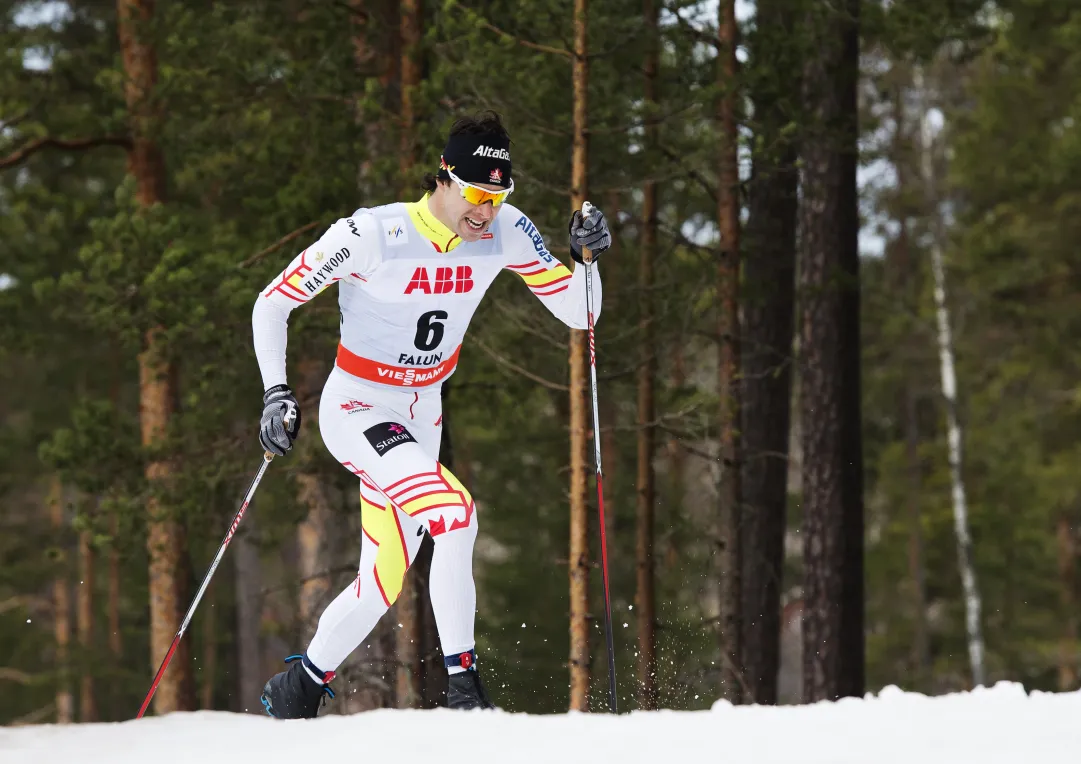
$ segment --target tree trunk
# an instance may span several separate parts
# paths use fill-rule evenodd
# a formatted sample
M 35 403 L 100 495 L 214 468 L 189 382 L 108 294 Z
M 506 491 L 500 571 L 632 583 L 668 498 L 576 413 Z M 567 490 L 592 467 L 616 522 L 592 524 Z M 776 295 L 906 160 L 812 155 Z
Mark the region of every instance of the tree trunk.
M 58 724 L 68 724 L 74 720 L 74 699 L 71 689 L 71 679 L 69 650 L 71 635 L 71 604 L 67 573 L 67 561 L 63 487 L 58 474 L 51 478 L 47 499 L 51 525 L 53 530 L 57 548 L 56 575 L 53 582 L 54 628 L 54 639 L 56 644 L 57 690 L 55 699 Z
M 232 542 L 233 559 L 235 563 L 236 629 L 236 639 L 238 658 L 237 688 L 239 700 L 239 710 L 250 713 L 264 713 L 259 698 L 266 679 L 262 665 L 262 646 L 260 636 L 262 609 L 261 578 L 259 552 L 253 536 L 256 530 L 255 517 L 248 516 L 244 528 L 239 531 Z
M 111 522 L 112 541 L 109 550 L 108 569 L 107 616 L 108 638 L 108 648 L 114 668 L 123 664 L 123 642 L 121 630 L 120 611 L 121 590 L 120 583 L 120 553 L 118 545 L 119 527 L 119 516 L 114 513 Z M 112 720 L 125 718 L 124 699 L 116 686 L 110 686 L 108 693 Z
M 120 555 L 117 540 L 119 532 L 119 518 L 117 514 L 112 517 L 112 534 L 113 540 L 109 553 L 109 558 L 107 618 L 109 633 L 108 643 L 110 652 L 118 664 L 122 656 L 123 648 L 120 619 L 120 601 L 121 597 L 120 576 Z
M 298 597 L 298 619 L 301 631 L 301 642 L 307 643 L 314 635 L 322 611 L 328 603 L 328 597 L 331 593 L 330 579 L 326 572 L 328 567 L 328 541 L 334 514 L 320 475 L 305 471 L 295 474 L 300 505 L 308 508 L 307 515 L 297 528 L 298 564 L 300 583 Z
M 327 573 L 330 561 L 329 541 L 334 518 L 334 512 L 323 479 L 319 474 L 306 446 L 300 454 L 301 460 L 294 477 L 297 487 L 299 505 L 307 508 L 307 514 L 297 529 L 298 573 L 300 580 L 298 596 L 298 619 L 301 641 L 306 644 L 315 633 L 320 615 L 333 596 L 330 577 Z M 318 398 L 320 384 L 325 375 L 323 364 L 311 357 L 303 357 L 298 364 L 298 392 L 300 400 L 314 400 Z M 318 431 L 318 413 L 316 410 L 312 427 Z M 312 441 L 310 445 L 314 448 L 316 444 Z
M 1058 564 L 1060 595 L 1063 617 L 1063 631 L 1060 643 L 1058 674 L 1058 689 L 1062 692 L 1070 692 L 1077 689 L 1077 644 L 1078 634 L 1076 608 L 1076 545 L 1069 515 L 1063 512 L 1057 520 Z
M 201 616 L 203 620 L 203 658 L 201 667 L 200 708 L 204 710 L 214 710 L 214 695 L 216 680 L 218 645 L 217 633 L 218 625 L 215 591 L 213 585 L 207 591 L 201 604 L 203 609 Z
M 570 586 L 570 710 L 587 711 L 590 679 L 589 609 L 589 580 L 590 560 L 588 538 L 588 437 L 590 428 L 587 405 L 587 332 L 571 329 L 569 342 L 570 516 L 569 572 Z M 574 56 L 572 65 L 573 119 L 571 197 L 572 211 L 581 209 L 587 194 L 587 96 L 588 74 L 587 47 L 587 0 L 574 0 Z
M 91 531 L 85 530 L 80 533 L 78 548 L 79 584 L 77 591 L 76 612 L 80 660 L 80 712 L 79 717 L 81 722 L 93 722 L 97 720 L 97 711 L 94 695 L 94 683 L 91 671 L 93 652 L 93 630 L 94 618 L 93 614 L 95 577 L 94 564 L 94 552 L 91 544 L 92 536 Z
M 397 111 L 398 105 L 395 95 L 402 57 L 401 44 L 401 10 L 399 3 L 386 0 L 350 0 L 354 60 L 359 81 L 365 85 L 359 88 L 355 97 L 354 121 L 363 132 L 365 153 L 358 165 L 358 190 L 362 207 L 378 204 L 379 197 L 387 192 L 388 186 L 378 169 L 377 158 L 393 155 L 388 126 L 380 115 Z M 366 88 L 372 77 L 378 79 L 381 98 L 374 106 L 369 104 Z M 407 182 L 408 178 L 402 177 L 401 182 Z
M 415 108 L 416 90 L 420 83 L 421 66 L 420 55 L 420 20 L 421 0 L 402 0 L 401 5 L 401 24 L 400 29 L 402 48 L 401 62 L 400 161 L 400 173 L 403 184 L 411 184 L 415 159 Z M 401 592 L 395 606 L 396 623 L 401 625 L 395 632 L 398 664 L 396 687 L 398 708 L 418 708 L 422 697 L 420 650 L 421 637 L 415 569 L 406 573 Z
M 636 597 L 638 648 L 638 707 L 644 710 L 657 709 L 655 609 L 656 603 L 653 549 L 654 539 L 655 475 L 653 463 L 656 448 L 655 405 L 655 384 L 657 369 L 654 324 L 654 265 L 657 243 L 657 182 L 648 179 L 643 185 L 638 283 L 640 291 L 640 351 L 637 378 L 636 559 Z M 643 0 L 643 15 L 647 34 L 644 63 L 644 95 L 648 112 L 646 130 L 646 152 L 655 152 L 657 142 L 656 111 L 656 83 L 658 67 L 658 9 L 654 0 Z
M 154 11 L 154 0 L 117 0 L 119 36 L 125 75 L 125 93 L 134 142 L 129 155 L 129 170 L 137 184 L 136 199 L 142 207 L 149 207 L 165 199 L 165 169 L 161 153 L 153 137 L 158 116 L 152 99 L 157 75 L 155 49 L 146 36 Z M 182 528 L 153 494 L 148 501 L 148 528 L 151 672 L 155 670 L 167 651 L 180 624 L 184 584 L 180 576 L 186 550 Z M 150 448 L 160 447 L 176 404 L 176 371 L 164 357 L 163 327 L 148 330 L 144 339 L 144 350 L 139 357 L 140 379 L 140 416 L 143 447 Z M 154 710 L 157 714 L 194 709 L 193 684 L 187 643 L 182 640 L 154 698 Z M 170 466 L 159 454 L 147 463 L 146 476 L 151 486 L 160 488 L 171 472 Z
M 770 73 L 755 79 L 754 101 L 755 141 L 744 244 L 744 295 L 742 409 L 744 459 L 742 465 L 744 563 L 743 598 L 743 663 L 750 702 L 758 704 L 777 704 L 780 663 L 781 599 L 788 492 L 792 350 L 794 326 L 797 199 L 797 146 L 785 128 L 795 119 L 801 78 L 797 41 L 799 17 L 790 0 L 758 0 L 755 60 L 769 60 Z
M 667 445 L 669 460 L 668 491 L 668 518 L 683 517 L 685 507 L 687 463 L 687 451 L 682 445 L 679 437 L 674 436 L 669 438 Z M 678 340 L 674 345 L 671 361 L 670 382 L 671 388 L 675 391 L 682 392 L 686 384 L 686 363 L 683 345 Z M 662 528 L 671 527 L 673 522 L 662 517 L 660 523 Z M 665 555 L 669 557 L 676 552 L 670 545 Z
M 801 313 L 801 376 L 800 394 L 803 464 L 804 615 L 803 620 L 804 701 L 811 702 L 864 693 L 862 452 L 860 428 L 858 212 L 856 182 L 857 152 L 858 0 L 846 0 L 836 9 L 817 6 L 809 27 L 817 32 L 814 56 L 809 57 L 805 72 L 804 90 L 810 128 L 802 150 L 804 171 L 801 260 L 799 266 Z
M 972 560 L 966 493 L 963 478 L 963 436 L 958 413 L 956 373 L 945 278 L 945 270 L 941 248 L 942 234 L 933 164 L 933 135 L 926 108 L 921 119 L 921 167 L 929 205 L 928 213 L 931 217 L 931 261 L 933 277 L 942 391 L 947 417 L 948 455 L 959 571 L 964 595 L 969 658 L 974 687 L 985 683 L 984 648 L 981 625 L 981 602 L 976 573 Z M 914 80 L 916 90 L 925 93 L 922 71 L 917 69 Z
M 106 616 L 108 633 L 107 642 L 113 668 L 119 668 L 123 663 L 123 643 L 121 631 L 120 612 L 121 587 L 120 582 L 121 569 L 120 556 L 120 513 L 114 509 L 110 516 L 110 531 L 111 539 L 108 552 L 107 591 Z M 123 368 L 122 348 L 114 341 L 110 346 L 110 354 L 114 371 L 111 381 L 110 399 L 114 408 L 119 409 L 122 404 L 122 378 L 120 373 Z M 126 718 L 125 701 L 115 682 L 111 682 L 108 691 L 110 710 L 113 720 Z
M 739 394 L 738 375 L 740 360 L 739 300 L 740 241 L 740 204 L 737 109 L 740 91 L 737 85 L 736 51 L 738 32 L 735 16 L 735 0 L 723 0 L 719 4 L 719 49 L 718 84 L 722 94 L 719 101 L 718 120 L 720 127 L 718 217 L 721 241 L 717 285 L 719 373 L 718 379 L 720 447 L 719 527 L 721 682 L 722 697 L 735 704 L 742 701 L 744 680 L 741 664 L 741 607 L 742 548 L 740 530 L 741 505 L 740 472 Z

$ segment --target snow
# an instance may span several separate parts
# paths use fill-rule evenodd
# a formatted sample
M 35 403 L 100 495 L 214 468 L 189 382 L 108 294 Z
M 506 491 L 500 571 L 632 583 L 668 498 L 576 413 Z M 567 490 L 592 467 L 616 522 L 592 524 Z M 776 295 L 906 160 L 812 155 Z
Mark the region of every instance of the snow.
M 1001 683 L 993 688 L 931 698 L 887 687 L 877 696 L 795 707 L 733 707 L 719 700 L 709 712 L 634 712 L 616 717 L 601 714 L 529 715 L 498 712 L 403 711 L 385 710 L 350 716 L 328 716 L 312 721 L 285 722 L 257 716 L 216 712 L 177 713 L 164 717 L 110 724 L 0 728 L 0 761 L 7 764 L 77 761 L 81 764 L 230 764 L 336 760 L 387 762 L 444 761 L 448 755 L 462 756 L 472 764 L 544 764 L 657 762 L 787 764 L 942 764 L 1036 762 L 1054 764 L 1078 761 L 1081 754 L 1081 693 L 1026 693 L 1019 684 Z

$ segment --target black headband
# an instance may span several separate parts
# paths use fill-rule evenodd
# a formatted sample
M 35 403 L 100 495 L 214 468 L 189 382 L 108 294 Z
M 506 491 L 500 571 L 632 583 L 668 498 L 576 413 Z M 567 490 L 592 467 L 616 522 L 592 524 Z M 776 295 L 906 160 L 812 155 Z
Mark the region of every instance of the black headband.
M 458 134 L 449 138 L 442 155 L 443 163 L 437 177 L 446 180 L 450 179 L 447 169 L 451 170 L 461 180 L 476 184 L 493 184 L 506 188 L 510 188 L 512 167 L 509 150 L 510 139 L 494 134 Z

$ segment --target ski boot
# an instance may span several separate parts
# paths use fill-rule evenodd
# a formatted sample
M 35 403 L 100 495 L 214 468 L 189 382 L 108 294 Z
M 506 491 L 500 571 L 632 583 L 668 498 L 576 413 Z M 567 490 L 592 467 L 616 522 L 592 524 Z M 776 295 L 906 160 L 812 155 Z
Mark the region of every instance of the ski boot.
M 446 657 L 445 664 L 448 668 L 461 665 L 466 671 L 448 675 L 447 707 L 454 710 L 485 709 L 495 709 L 496 707 L 489 698 L 477 669 L 475 651 L 471 650 L 459 654 Z
M 333 698 L 334 694 L 327 684 L 334 678 L 334 672 L 322 672 L 312 664 L 306 655 L 291 655 L 285 659 L 286 664 L 291 664 L 287 670 L 272 677 L 265 685 L 260 699 L 268 715 L 281 719 L 304 719 L 316 717 L 321 703 L 325 705 L 326 694 Z M 325 677 L 322 684 L 313 679 L 306 667 L 317 675 Z

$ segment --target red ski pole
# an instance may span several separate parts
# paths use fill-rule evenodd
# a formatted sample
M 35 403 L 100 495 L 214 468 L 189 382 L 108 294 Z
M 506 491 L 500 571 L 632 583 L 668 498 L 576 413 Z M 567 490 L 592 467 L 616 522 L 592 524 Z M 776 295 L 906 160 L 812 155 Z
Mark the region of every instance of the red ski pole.
M 222 559 L 226 549 L 234 536 L 256 490 L 275 454 L 268 451 L 262 456 L 262 463 L 247 491 L 239 509 L 233 518 L 229 528 L 173 640 L 155 676 L 148 692 L 135 718 L 142 718 L 152 699 L 174 654 L 183 635 L 189 626 L 197 606 L 209 585 L 211 579 Z M 295 417 L 295 413 L 291 410 L 286 416 L 285 425 L 287 429 Z
M 609 675 L 609 708 L 612 713 L 617 713 L 617 694 L 615 670 L 615 659 L 606 538 L 606 529 L 603 494 L 600 431 L 597 384 L 594 319 L 592 282 L 593 256 L 588 248 L 583 248 L 583 258 L 585 265 L 589 352 L 590 363 L 594 451 L 598 500 L 602 569 L 604 591 L 606 635 Z M 593 205 L 587 201 L 582 206 L 582 217 L 587 219 L 593 210 Z

